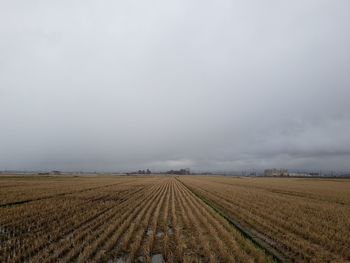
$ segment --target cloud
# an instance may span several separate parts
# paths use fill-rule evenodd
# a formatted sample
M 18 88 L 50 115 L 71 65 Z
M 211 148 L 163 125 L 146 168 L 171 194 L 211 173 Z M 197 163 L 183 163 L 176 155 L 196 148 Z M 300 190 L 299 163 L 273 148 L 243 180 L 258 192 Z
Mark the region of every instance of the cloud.
M 117 171 L 152 168 L 163 169 L 186 167 L 199 170 L 236 170 L 253 168 L 284 167 L 294 169 L 329 169 L 350 170 L 349 166 L 350 92 L 350 5 L 344 0 L 336 4 L 326 1 L 263 2 L 259 1 L 181 1 L 171 2 L 156 1 L 151 5 L 143 1 L 117 2 L 107 0 L 100 3 L 78 0 L 53 3 L 38 0 L 33 2 L 20 1 L 0 3 L 0 169 L 110 170 Z
M 155 167 L 155 169 L 180 169 L 184 168 L 191 167 L 195 166 L 195 162 L 193 160 L 185 159 L 178 159 L 176 160 L 168 160 L 151 162 L 149 165 L 151 166 L 149 167 Z

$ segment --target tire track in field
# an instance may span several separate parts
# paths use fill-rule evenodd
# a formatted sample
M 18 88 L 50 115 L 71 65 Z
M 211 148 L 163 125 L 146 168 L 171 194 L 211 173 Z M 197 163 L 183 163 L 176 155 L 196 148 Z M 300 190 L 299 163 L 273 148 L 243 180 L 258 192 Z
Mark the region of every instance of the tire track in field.
M 200 226 L 199 228 L 203 237 L 199 239 L 203 241 L 203 246 L 206 252 L 206 257 L 212 262 L 245 262 L 253 260 L 256 262 L 265 262 L 266 260 L 264 253 L 256 249 L 252 243 L 241 237 L 239 233 L 229 226 L 227 222 L 218 215 L 209 207 L 186 188 L 183 185 L 179 184 L 182 195 L 186 204 L 185 206 L 190 210 L 194 211 L 193 215 L 196 221 Z
M 200 194 L 176 177 L 176 180 L 180 183 L 187 189 L 200 199 L 215 211 L 222 217 L 226 220 L 245 237 L 250 240 L 258 247 L 263 250 L 269 255 L 277 262 L 292 262 L 289 258 L 280 251 L 278 251 L 273 247 L 256 234 L 253 234 L 252 230 L 244 227 L 240 223 L 240 222 L 233 218 L 227 215 L 219 205 L 209 200 L 204 196 Z
M 341 261 L 347 258 L 345 254 L 346 252 L 347 242 L 341 239 L 339 235 L 335 236 L 330 240 L 325 242 L 323 233 L 320 229 L 318 223 L 314 222 L 313 218 L 309 223 L 309 227 L 298 223 L 298 221 L 292 220 L 288 225 L 284 219 L 286 215 L 282 210 L 273 211 L 273 213 L 269 213 L 260 208 L 265 205 L 262 201 L 247 204 L 244 199 L 239 199 L 231 200 L 229 193 L 223 193 L 218 190 L 208 190 L 209 185 L 203 186 L 195 184 L 194 189 L 214 203 L 219 204 L 221 210 L 232 217 L 237 218 L 243 227 L 250 229 L 253 234 L 259 237 L 290 259 L 305 261 L 315 261 L 316 256 L 318 261 L 322 261 L 320 254 L 325 258 L 329 258 L 337 261 Z M 329 227 L 333 229 L 334 233 L 339 233 L 339 229 L 337 229 L 332 225 L 328 224 L 327 228 Z M 313 216 L 317 216 L 317 209 Z M 286 198 L 281 194 L 280 198 Z M 240 210 L 238 215 L 236 209 Z M 310 235 L 306 233 L 311 230 Z M 309 201 L 315 203 L 311 199 Z M 317 252 L 322 251 L 322 253 Z
M 289 236 L 295 240 L 301 237 L 297 235 L 298 232 L 294 233 L 295 230 L 290 228 L 287 226 L 279 224 L 279 218 L 272 218 L 271 216 L 264 214 L 259 211 L 252 213 L 250 211 L 247 207 L 234 204 L 224 195 L 216 191 L 211 191 L 196 185 L 198 195 L 199 194 L 209 202 L 214 205 L 224 214 L 239 224 L 245 229 L 249 230 L 253 236 L 261 239 L 279 253 L 289 260 L 293 258 L 298 258 L 301 260 L 311 261 L 312 257 L 305 255 L 300 256 L 298 248 L 298 244 L 292 241 L 287 245 L 283 243 L 279 242 L 278 243 L 274 237 L 278 233 L 284 233 L 287 231 Z M 227 206 L 232 209 L 235 208 L 239 208 L 242 214 L 247 211 L 250 218 L 251 222 L 246 222 L 245 220 L 235 219 L 235 215 L 227 211 Z M 315 251 L 321 250 L 326 251 L 317 244 L 313 244 L 308 240 L 304 239 L 307 243 L 308 247 L 311 248 Z M 220 200 L 220 204 L 215 200 Z M 253 203 L 250 207 L 254 207 Z M 269 225 L 267 222 L 273 223 Z
M 204 259 L 201 258 L 200 251 L 205 249 L 205 245 L 207 251 L 211 250 L 209 244 L 203 244 L 203 239 L 197 237 L 202 234 L 199 231 L 198 221 L 193 215 L 193 210 L 186 207 L 185 199 L 183 195 L 183 188 L 181 188 L 181 184 L 174 179 L 173 190 L 174 194 L 176 213 L 174 208 L 175 217 L 177 220 L 177 227 L 175 228 L 176 248 L 176 256 L 178 261 L 193 262 L 200 262 Z M 196 232 L 197 238 L 194 234 Z M 209 254 L 208 259 L 211 258 Z
M 212 236 L 216 237 L 219 236 L 220 238 L 216 240 L 218 247 L 218 251 L 220 251 L 220 255 L 225 256 L 219 260 L 221 261 L 228 262 L 233 254 L 234 260 L 240 262 L 245 262 L 249 261 L 253 259 L 255 263 L 256 262 L 266 262 L 266 260 L 272 260 L 272 258 L 266 258 L 266 254 L 261 250 L 256 248 L 256 246 L 248 239 L 244 237 L 223 218 L 219 215 L 212 208 L 207 205 L 190 191 L 186 187 L 185 189 L 191 202 L 193 207 L 197 207 L 200 217 L 204 219 L 203 222 L 207 227 Z
M 184 219 L 188 218 L 185 222 L 185 230 L 191 231 L 190 236 L 190 240 L 192 249 L 191 254 L 194 252 L 195 253 L 194 257 L 196 257 L 196 261 L 202 261 L 204 257 L 210 262 L 216 262 L 217 260 L 215 250 L 216 252 L 216 248 L 211 245 L 209 241 L 206 234 L 206 230 L 197 214 L 196 208 L 194 208 L 189 205 L 187 196 L 185 194 L 183 187 L 179 184 L 175 184 L 175 189 L 179 196 L 179 200 L 180 214 L 185 215 Z

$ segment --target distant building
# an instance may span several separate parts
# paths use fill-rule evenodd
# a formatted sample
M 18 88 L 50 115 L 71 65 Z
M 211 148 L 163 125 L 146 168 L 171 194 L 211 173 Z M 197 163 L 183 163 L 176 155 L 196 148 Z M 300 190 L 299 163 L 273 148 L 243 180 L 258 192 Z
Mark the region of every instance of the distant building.
M 267 169 L 264 171 L 264 175 L 266 176 L 273 177 L 278 177 L 289 176 L 288 170 L 286 169 Z
M 310 172 L 309 175 L 312 176 L 320 176 L 320 173 L 318 172 Z

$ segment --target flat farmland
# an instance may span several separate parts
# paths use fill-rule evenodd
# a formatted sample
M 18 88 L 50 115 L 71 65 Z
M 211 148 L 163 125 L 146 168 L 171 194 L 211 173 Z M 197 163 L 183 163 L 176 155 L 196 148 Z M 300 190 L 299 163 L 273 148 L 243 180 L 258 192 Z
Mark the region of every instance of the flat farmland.
M 164 176 L 30 176 L 0 176 L 0 262 L 216 262 L 346 262 L 350 260 L 350 180 L 337 180 L 268 178 L 241 178 L 185 176 L 176 177 Z
M 184 178 L 180 178 L 193 192 L 226 215 L 238 222 L 241 227 L 247 230 L 254 236 L 265 242 L 278 251 L 291 261 L 302 262 L 350 262 L 350 180 L 298 178 L 244 178 L 210 177 L 204 178 L 194 177 Z
M 253 244 L 250 240 L 245 238 L 223 218 L 196 196 L 182 183 L 174 177 L 124 177 L 1 177 L 0 241 L 0 262 L 163 262 L 262 262 L 271 261 L 271 257 Z

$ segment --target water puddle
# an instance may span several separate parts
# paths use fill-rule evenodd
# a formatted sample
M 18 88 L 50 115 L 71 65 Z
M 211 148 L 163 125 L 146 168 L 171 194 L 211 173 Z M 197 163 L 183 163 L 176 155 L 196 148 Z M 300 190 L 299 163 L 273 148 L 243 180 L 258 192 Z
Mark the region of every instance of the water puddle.
M 145 257 L 143 256 L 139 256 L 136 261 L 137 262 L 145 262 Z
M 118 263 L 126 263 L 126 258 L 123 256 L 120 257 L 119 256 L 115 262 Z M 114 262 L 112 261 L 108 262 L 110 263 Z
M 146 236 L 151 236 L 153 234 L 153 230 L 152 229 L 148 229 L 146 234 L 148 235 Z
M 165 262 L 163 257 L 162 254 L 156 254 L 152 256 L 152 263 L 163 263 Z

